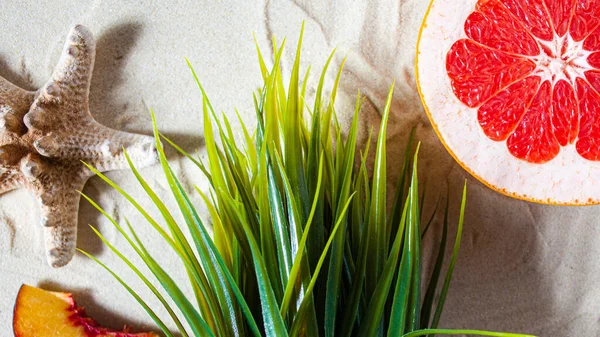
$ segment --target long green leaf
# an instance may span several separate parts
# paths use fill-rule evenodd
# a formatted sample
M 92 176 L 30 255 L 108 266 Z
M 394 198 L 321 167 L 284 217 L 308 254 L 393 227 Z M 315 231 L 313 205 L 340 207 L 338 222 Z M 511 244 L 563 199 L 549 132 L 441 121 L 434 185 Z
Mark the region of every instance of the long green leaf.
M 284 298 L 280 310 L 283 317 L 285 318 L 289 304 L 291 300 L 295 283 L 299 273 L 301 264 L 301 260 L 304 253 L 312 224 L 318 202 L 322 180 L 323 166 L 322 156 L 319 165 L 318 178 L 316 188 L 313 199 L 313 203 L 306 226 L 304 227 L 304 231 L 298 248 L 290 274 L 290 277 L 286 286 Z
M 418 169 L 417 162 L 420 145 L 419 143 L 414 155 L 413 166 L 413 178 L 411 179 L 410 196 L 411 201 L 410 204 L 411 209 L 407 222 L 412 225 L 411 234 L 411 238 L 413 247 L 413 251 L 410 257 L 413 259 L 412 266 L 411 286 L 409 300 L 409 308 L 407 320 L 411 331 L 419 329 L 420 320 L 421 302 L 421 252 L 420 227 L 421 217 L 419 203 L 419 195 L 418 181 L 417 177 L 418 173 Z
M 106 246 L 125 263 L 144 283 L 153 293 L 161 303 L 175 323 L 177 327 L 179 332 L 184 336 L 188 336 L 186 331 L 181 322 L 171 307 L 162 295 L 158 290 L 141 272 L 137 267 L 108 241 L 97 229 L 92 226 L 90 227 Z M 133 247 L 137 249 L 137 246 L 133 245 Z M 112 217 L 110 221 L 114 221 Z M 126 238 L 130 241 L 128 237 Z
M 240 206 L 230 199 L 226 199 L 226 206 L 236 213 L 241 220 L 241 223 L 247 235 L 251 250 L 260 296 L 263 317 L 266 336 L 273 337 L 284 337 L 288 336 L 283 319 L 279 311 L 278 305 L 267 273 L 265 264 L 260 252 L 259 247 L 254 237 L 247 224 L 244 220 L 245 216 L 240 209 Z
M 370 212 L 367 224 L 370 228 L 368 250 L 368 257 L 366 277 L 366 296 L 369 298 L 377 286 L 388 252 L 388 246 L 386 220 L 386 178 L 386 151 L 387 123 L 389 116 L 393 94 L 394 85 L 393 83 L 389 91 L 380 126 L 375 157 L 373 172 Z
M 415 243 L 412 240 L 413 234 L 416 229 L 415 219 L 414 218 L 415 208 L 410 206 L 419 201 L 414 199 L 413 194 L 410 194 L 401 218 L 392 248 L 387 259 L 379 282 L 371 298 L 364 320 L 359 330 L 358 336 L 374 336 L 380 328 L 383 313 L 388 296 L 397 268 L 401 253 L 401 248 L 404 241 L 404 247 L 410 247 Z M 410 248 L 404 251 L 407 255 L 402 254 L 402 260 L 411 254 Z M 417 188 L 416 184 L 411 186 L 411 191 Z M 388 333 L 389 337 L 394 335 Z M 395 313 L 392 312 L 392 318 Z M 413 173 L 413 176 L 417 173 Z
M 127 284 L 112 270 L 106 265 L 92 255 L 81 249 L 76 249 L 81 253 L 91 259 L 110 273 L 135 299 L 144 309 L 147 313 L 158 326 L 165 335 L 170 337 L 174 337 L 174 336 L 156 314 L 143 300 L 131 287 Z M 184 329 L 179 332 L 185 333 Z
M 420 257 L 418 249 L 415 248 L 420 238 L 420 233 L 418 229 L 418 220 L 417 212 L 419 199 L 418 198 L 418 181 L 417 176 L 418 172 L 417 161 L 417 157 L 419 148 L 418 146 L 414 157 L 412 177 L 406 204 L 405 207 L 409 209 L 406 223 L 405 242 L 401 256 L 400 264 L 396 280 L 396 287 L 394 294 L 391 311 L 388 330 L 388 336 L 400 336 L 406 331 L 405 327 L 408 325 L 411 327 L 409 331 L 413 331 L 411 318 L 412 312 L 416 309 L 413 302 L 413 307 L 410 306 L 411 297 L 414 297 L 415 278 L 419 279 L 415 273 L 415 265 Z
M 342 265 L 344 260 L 344 249 L 346 244 L 347 232 L 347 220 L 343 220 L 342 230 L 337 232 L 332 248 L 328 273 L 325 309 L 325 336 L 335 336 L 336 320 L 341 290 Z M 335 219 L 340 219 L 342 207 L 347 201 L 352 189 L 355 161 L 356 148 L 358 124 L 358 115 L 360 107 L 360 96 L 357 96 L 353 120 L 346 143 L 345 148 L 340 145 L 336 148 L 339 152 L 338 159 L 339 166 L 336 170 L 338 174 L 339 187 L 339 191 L 336 198 L 334 199 L 337 204 L 335 210 Z
M 430 278 L 423 302 L 420 327 L 421 329 L 425 329 L 429 327 L 429 323 L 433 306 L 434 299 L 443 264 L 447 241 L 449 206 L 449 190 L 448 192 L 446 202 L 446 207 L 444 216 L 442 236 L 438 253 L 432 274 Z
M 345 214 L 352 200 L 354 194 L 349 197 L 346 205 L 343 207 L 342 212 L 343 216 L 340 217 L 336 223 L 333 229 L 329 239 L 326 244 L 318 263 L 316 267 L 310 283 L 306 291 L 304 299 L 293 322 L 290 335 L 293 336 L 297 336 L 300 332 L 300 327 L 307 311 L 307 308 L 310 303 L 308 299 L 311 295 L 318 278 L 319 274 L 327 255 L 329 251 L 329 248 L 334 240 L 335 236 L 343 221 L 345 217 Z
M 412 332 L 402 335 L 402 337 L 417 337 L 424 336 L 432 334 L 455 335 L 475 335 L 480 336 L 503 337 L 535 337 L 537 336 L 526 334 L 521 334 L 501 332 L 495 332 L 479 330 L 471 330 L 459 329 L 455 330 L 445 329 L 427 329 L 425 330 L 420 330 Z
M 463 193 L 462 198 L 458 226 L 452 255 L 443 286 L 440 295 L 436 309 L 431 326 L 433 329 L 437 328 L 444 307 L 445 301 L 452 277 L 455 265 L 457 260 L 458 254 L 460 247 L 463 227 L 465 210 L 466 206 L 467 185 L 465 181 L 463 189 Z
M 147 265 L 180 310 L 194 333 L 194 336 L 200 337 L 209 336 L 215 336 L 212 330 L 207 323 L 189 301 L 186 295 L 184 294 L 176 283 L 154 259 L 148 252 L 132 227 L 128 223 L 129 229 L 137 245 L 143 253 L 142 258 Z

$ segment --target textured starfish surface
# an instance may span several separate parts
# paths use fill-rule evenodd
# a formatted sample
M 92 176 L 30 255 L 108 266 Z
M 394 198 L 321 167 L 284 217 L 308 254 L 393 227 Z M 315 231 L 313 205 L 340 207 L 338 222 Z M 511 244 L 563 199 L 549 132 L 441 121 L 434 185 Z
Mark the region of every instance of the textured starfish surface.
M 32 92 L 19 88 L 0 76 L 0 194 L 18 188 L 25 188 L 32 192 L 41 205 L 41 217 L 48 263 L 54 267 L 64 266 L 72 259 L 76 248 L 78 211 L 80 198 L 78 191 L 82 190 L 85 182 L 94 174 L 81 163 L 85 162 L 101 171 L 129 168 L 124 153 L 124 148 L 135 164 L 140 167 L 156 163 L 158 159 L 153 137 L 117 131 L 104 126 L 95 121 L 89 112 L 88 98 L 95 55 L 95 42 L 89 29 L 77 24 L 70 31 L 59 61 L 49 81 L 37 91 Z

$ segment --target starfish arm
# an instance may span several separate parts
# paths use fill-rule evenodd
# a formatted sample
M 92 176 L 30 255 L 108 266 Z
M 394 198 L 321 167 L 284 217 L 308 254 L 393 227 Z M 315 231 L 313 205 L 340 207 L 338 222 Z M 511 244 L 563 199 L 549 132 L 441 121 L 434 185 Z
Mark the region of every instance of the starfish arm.
M 154 137 L 114 130 L 95 122 L 76 127 L 68 134 L 51 134 L 40 138 L 34 142 L 34 146 L 39 153 L 47 157 L 83 161 L 102 171 L 125 169 L 129 167 L 128 163 L 124 155 L 124 149 L 137 167 L 145 167 L 156 163 L 158 159 Z
M 2 194 L 21 187 L 23 186 L 23 176 L 11 169 L 5 169 L 0 167 L 0 194 Z
M 43 201 L 41 210 L 42 222 L 44 230 L 44 237 L 47 260 L 52 267 L 61 267 L 67 264 L 75 254 L 77 238 L 77 222 L 80 194 L 74 189 L 72 190 L 63 190 L 59 191 L 52 197 L 52 201 Z
M 50 166 L 44 163 L 44 159 L 34 158 L 24 162 L 21 169 L 26 172 L 30 172 L 28 175 L 30 179 L 29 187 L 33 191 L 41 206 L 41 222 L 44 232 L 45 249 L 48 263 L 54 267 L 61 267 L 67 264 L 75 254 L 77 238 L 77 225 L 80 195 L 78 191 L 82 190 L 85 183 L 90 175 L 88 171 L 84 169 L 82 164 L 67 164 Z
M 86 28 L 80 25 L 76 25 L 70 31 L 65 42 L 64 48 L 58 63 L 53 72 L 52 77 L 40 90 L 24 120 L 28 128 L 41 130 L 44 134 L 54 131 L 68 131 L 72 125 L 84 124 L 92 119 L 88 109 L 88 98 L 95 57 L 95 43 L 91 32 Z
M 0 133 L 0 144 L 5 144 L 0 146 L 0 194 L 4 193 L 23 186 L 25 182 L 25 178 L 19 167 L 19 163 L 22 157 L 27 154 L 27 149 L 17 136 L 14 133 L 6 132 L 4 133 Z
M 13 84 L 0 76 L 0 133 L 12 132 L 20 135 L 24 133 L 25 129 L 22 121 L 23 117 L 28 111 L 34 100 L 35 94 L 34 92 L 24 90 Z

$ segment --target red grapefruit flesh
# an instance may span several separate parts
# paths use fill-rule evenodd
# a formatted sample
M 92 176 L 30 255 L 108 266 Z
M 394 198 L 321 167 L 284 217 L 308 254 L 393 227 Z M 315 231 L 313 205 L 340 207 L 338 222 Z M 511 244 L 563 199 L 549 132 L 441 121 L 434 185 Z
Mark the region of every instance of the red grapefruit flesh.
M 421 97 L 434 127 L 447 148 L 462 165 L 486 184 L 509 195 L 533 201 L 562 204 L 600 204 L 600 183 L 594 192 L 585 179 L 600 179 L 600 0 L 432 0 L 418 39 L 417 73 Z
M 154 333 L 129 333 L 126 328 L 122 331 L 115 331 L 100 327 L 93 319 L 86 317 L 83 309 L 76 306 L 71 294 L 47 291 L 24 284 L 20 289 L 14 309 L 13 328 L 15 337 L 159 337 Z
M 534 2 L 530 5 L 510 0 L 489 0 L 478 2 L 475 10 L 466 20 L 464 29 L 468 39 L 458 40 L 447 54 L 447 71 L 457 97 L 468 106 L 475 107 L 487 99 L 513 101 L 523 101 L 529 96 L 515 97 L 510 91 L 523 89 L 512 85 L 525 76 L 534 75 L 544 82 L 529 91 L 537 92 L 536 98 L 517 121 L 513 118 L 504 119 L 505 115 L 497 112 L 496 117 L 503 120 L 493 121 L 492 124 L 504 124 L 515 132 L 507 142 L 510 152 L 518 158 L 534 163 L 544 163 L 553 159 L 561 151 L 556 145 L 566 146 L 572 142 L 577 134 L 578 118 L 577 104 L 573 86 L 577 85 L 576 78 L 585 78 L 585 73 L 600 66 L 600 53 L 590 53 L 583 48 L 581 41 L 590 35 L 600 25 L 600 1 L 577 1 L 573 4 L 563 1 Z M 480 122 L 486 134 L 494 132 L 488 129 L 490 104 L 485 107 L 487 113 L 479 113 L 488 117 Z M 579 152 L 584 158 L 600 157 L 600 153 L 590 153 L 591 149 L 586 142 L 585 153 Z M 482 94 L 477 101 L 470 99 L 473 93 Z M 581 110 L 582 115 L 594 115 L 593 111 Z M 532 14 L 537 16 L 530 20 L 523 7 Z M 554 32 L 551 37 L 547 28 L 553 28 Z M 465 45 L 472 45 L 469 50 L 463 51 Z

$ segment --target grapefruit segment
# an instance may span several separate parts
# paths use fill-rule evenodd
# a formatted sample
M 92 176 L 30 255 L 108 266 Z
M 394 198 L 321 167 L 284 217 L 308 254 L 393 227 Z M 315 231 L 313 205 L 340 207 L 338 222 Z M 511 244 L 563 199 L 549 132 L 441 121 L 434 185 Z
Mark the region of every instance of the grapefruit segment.
M 555 158 L 560 151 L 560 146 L 552 132 L 552 126 L 550 118 L 551 114 L 551 103 L 552 87 L 549 81 L 545 81 L 541 86 L 539 90 L 526 113 L 514 132 L 507 140 L 508 150 L 516 157 L 534 163 L 545 163 Z
M 600 0 L 580 0 L 575 2 L 574 11 L 569 30 L 570 34 L 575 41 L 581 41 L 596 29 L 600 23 Z
M 550 42 L 554 38 L 554 33 L 548 12 L 542 0 L 507 0 L 503 3 L 511 13 L 522 22 L 526 29 L 532 33 L 536 37 Z
M 530 34 L 520 22 L 514 18 L 510 12 L 503 4 L 498 1 L 488 1 L 486 2 L 480 2 L 475 12 L 468 17 L 465 23 L 465 31 L 467 36 L 473 40 L 493 49 L 496 49 L 510 53 L 533 56 L 539 54 L 539 48 L 536 42 Z
M 583 49 L 589 51 L 596 51 L 600 50 L 600 27 L 599 27 L 593 31 L 585 40 L 583 45 Z
M 497 141 L 505 141 L 518 125 L 540 85 L 540 78 L 536 76 L 531 76 L 513 84 L 490 99 L 478 110 L 478 120 L 485 134 L 491 139 Z
M 579 113 L 578 104 L 573 87 L 565 80 L 561 80 L 555 84 L 552 95 L 552 131 L 558 142 L 563 147 L 574 142 L 577 137 L 579 129 Z
M 595 161 L 600 160 L 600 94 L 595 90 L 583 79 L 577 79 L 577 93 L 579 101 L 579 107 L 582 113 L 581 114 L 579 138 L 576 145 L 577 152 L 583 157 L 589 160 Z
M 598 92 L 600 92 L 600 71 L 588 71 L 586 72 L 585 73 L 585 77 L 592 87 Z
M 555 31 L 558 36 L 564 36 L 567 32 L 572 15 L 573 11 L 573 6 L 576 0 L 545 0 L 545 3 L 548 10 L 552 19 L 553 25 Z
M 452 87 L 455 94 L 463 103 L 470 107 L 477 107 L 504 88 L 532 73 L 535 68 L 535 63 L 530 60 L 505 53 L 482 45 L 467 39 L 463 39 L 454 44 L 447 55 L 447 71 L 452 83 Z
M 600 52 L 597 52 L 590 54 L 588 58 L 587 59 L 587 63 L 588 61 L 589 65 L 595 68 L 600 68 Z

